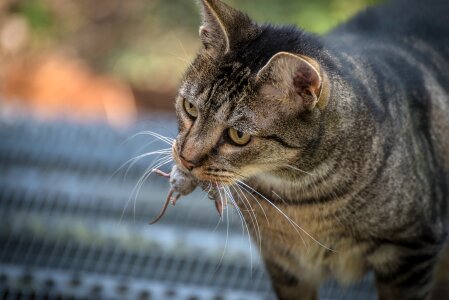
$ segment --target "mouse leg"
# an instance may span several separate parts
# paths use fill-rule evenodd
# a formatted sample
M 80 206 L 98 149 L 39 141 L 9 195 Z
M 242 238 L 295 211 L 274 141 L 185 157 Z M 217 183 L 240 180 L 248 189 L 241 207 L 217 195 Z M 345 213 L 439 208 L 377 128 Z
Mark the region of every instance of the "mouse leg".
M 180 198 L 182 196 L 181 194 L 177 194 L 176 196 L 171 199 L 171 202 L 172 206 L 175 206 L 177 202 Z
M 158 169 L 153 169 L 153 172 L 160 176 L 167 178 L 170 178 L 170 174 L 164 172 Z

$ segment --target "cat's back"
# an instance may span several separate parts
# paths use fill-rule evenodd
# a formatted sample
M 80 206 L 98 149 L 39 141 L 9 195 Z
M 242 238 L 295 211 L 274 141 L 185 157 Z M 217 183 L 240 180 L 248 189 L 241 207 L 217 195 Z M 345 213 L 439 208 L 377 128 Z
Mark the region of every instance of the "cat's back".
M 449 0 L 391 0 L 381 5 L 368 8 L 358 14 L 347 22 L 335 28 L 324 39 L 326 45 L 340 53 L 347 53 L 351 55 L 369 58 L 366 53 L 375 59 L 389 56 L 393 53 L 397 54 L 402 51 L 410 55 L 416 61 L 427 65 L 442 77 L 449 82 Z
M 328 37 L 338 37 L 347 34 L 358 36 L 360 39 L 354 42 L 365 43 L 387 41 L 399 41 L 405 38 L 409 39 L 414 38 L 422 40 L 430 44 L 434 47 L 442 54 L 449 58 L 449 0 L 430 0 L 426 1 L 418 0 L 391 0 L 382 5 L 369 8 L 361 12 L 347 22 L 339 26 L 329 33 Z
M 420 136 L 424 139 L 431 137 L 430 143 L 438 158 L 439 165 L 449 174 L 449 30 L 449 0 L 392 0 L 382 5 L 370 8 L 360 13 L 325 36 L 324 40 L 328 47 L 334 49 L 335 59 L 341 67 L 342 73 L 368 108 L 382 125 L 386 119 L 391 121 L 386 124 L 398 134 L 403 134 L 406 123 L 415 136 Z M 390 111 L 397 111 L 393 115 Z

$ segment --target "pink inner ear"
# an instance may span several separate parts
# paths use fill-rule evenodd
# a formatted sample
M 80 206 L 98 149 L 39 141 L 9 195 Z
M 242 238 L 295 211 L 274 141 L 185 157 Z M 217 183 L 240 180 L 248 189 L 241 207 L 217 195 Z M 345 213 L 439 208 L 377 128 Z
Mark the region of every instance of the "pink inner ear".
M 320 80 L 318 76 L 315 71 L 308 66 L 304 65 L 300 67 L 295 73 L 293 77 L 293 82 L 296 92 L 300 95 L 305 92 L 308 94 L 313 93 L 317 96 L 320 85 Z
M 320 82 L 319 76 L 313 68 L 307 64 L 303 63 L 305 64 L 301 64 L 293 75 L 293 83 L 296 94 L 302 98 L 302 104 L 305 108 L 310 109 L 314 107 L 318 96 L 319 96 Z
M 310 78 L 308 78 L 307 74 L 302 73 L 304 72 L 298 71 L 294 74 L 293 78 L 293 82 L 296 94 L 302 95 L 310 86 L 311 82 Z

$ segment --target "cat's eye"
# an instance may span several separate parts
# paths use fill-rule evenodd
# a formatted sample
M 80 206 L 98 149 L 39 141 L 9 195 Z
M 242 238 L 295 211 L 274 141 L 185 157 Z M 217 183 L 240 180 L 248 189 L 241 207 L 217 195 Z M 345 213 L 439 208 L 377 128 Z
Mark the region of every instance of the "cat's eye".
M 233 128 L 229 128 L 227 133 L 231 141 L 238 146 L 243 146 L 247 145 L 250 141 L 251 139 L 251 135 L 248 134 L 240 131 Z
M 198 116 L 198 110 L 195 105 L 190 102 L 186 99 L 183 99 L 183 106 L 187 114 L 194 119 L 196 119 Z

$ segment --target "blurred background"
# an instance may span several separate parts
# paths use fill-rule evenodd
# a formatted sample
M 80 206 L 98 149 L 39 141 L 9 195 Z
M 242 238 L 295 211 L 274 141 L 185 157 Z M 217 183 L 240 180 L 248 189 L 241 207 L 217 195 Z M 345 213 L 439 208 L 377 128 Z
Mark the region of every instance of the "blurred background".
M 160 223 L 150 227 L 147 222 L 155 216 L 162 205 L 169 187 L 165 179 L 145 175 L 152 166 L 164 163 L 167 170 L 171 164 L 164 152 L 150 153 L 170 147 L 145 132 L 151 130 L 172 138 L 176 136 L 173 103 L 179 79 L 200 45 L 197 36 L 200 17 L 194 0 L 0 0 L 0 219 L 0 299 L 273 299 L 272 290 L 256 249 L 250 242 L 236 214 L 231 209 L 229 222 L 219 220 L 212 204 L 201 191 L 181 200 L 176 208 L 171 208 Z M 321 34 L 378 0 L 239 0 L 227 0 L 229 4 L 247 12 L 258 21 L 279 24 L 297 24 L 307 30 Z M 321 291 L 321 299 L 376 299 L 369 276 L 364 282 L 345 290 L 330 282 Z

